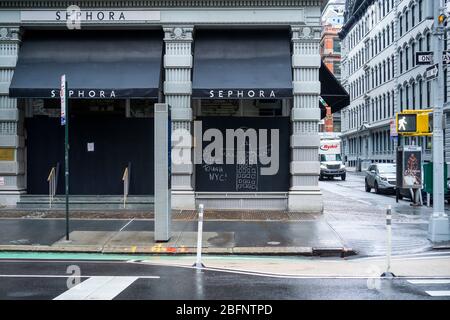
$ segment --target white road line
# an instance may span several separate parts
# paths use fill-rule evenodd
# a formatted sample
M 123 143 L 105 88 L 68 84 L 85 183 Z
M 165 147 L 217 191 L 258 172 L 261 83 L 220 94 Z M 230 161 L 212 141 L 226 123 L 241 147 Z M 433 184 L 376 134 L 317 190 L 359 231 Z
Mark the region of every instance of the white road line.
M 435 297 L 450 297 L 450 290 L 445 290 L 447 291 L 424 291 L 429 295 Z
M 442 280 L 438 279 L 425 279 L 421 280 L 408 280 L 409 283 L 418 285 L 439 284 L 450 284 L 450 279 L 446 279 Z
M 97 276 L 91 276 L 87 275 L 83 276 L 67 275 L 27 275 L 9 274 L 1 275 L 0 273 L 0 278 L 70 278 L 68 277 L 75 278 L 88 278 L 99 277 Z M 136 276 L 137 278 L 144 279 L 160 279 L 160 277 L 158 276 Z
M 134 221 L 134 218 L 132 219 L 122 227 L 119 231 L 120 232 L 124 230 L 128 225 Z
M 111 300 L 118 295 L 138 279 L 138 277 L 92 277 L 73 287 L 55 298 L 53 300 Z

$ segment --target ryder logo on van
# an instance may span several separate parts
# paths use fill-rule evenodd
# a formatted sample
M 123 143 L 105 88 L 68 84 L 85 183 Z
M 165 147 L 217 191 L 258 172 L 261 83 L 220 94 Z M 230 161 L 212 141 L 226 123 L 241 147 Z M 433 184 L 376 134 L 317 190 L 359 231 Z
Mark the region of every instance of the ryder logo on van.
M 114 90 L 97 90 L 81 89 L 79 90 L 69 90 L 68 93 L 68 97 L 71 98 L 116 98 L 116 94 Z M 51 98 L 56 98 L 60 96 L 60 90 L 51 90 Z
M 327 151 L 335 149 L 338 149 L 338 145 L 336 144 L 325 144 L 320 146 L 320 150 Z

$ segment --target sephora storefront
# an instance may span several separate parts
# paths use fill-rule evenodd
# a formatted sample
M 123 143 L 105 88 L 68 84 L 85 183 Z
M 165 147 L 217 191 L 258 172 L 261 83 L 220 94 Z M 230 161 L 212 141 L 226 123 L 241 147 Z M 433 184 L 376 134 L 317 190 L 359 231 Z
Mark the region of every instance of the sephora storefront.
M 48 194 L 47 176 L 52 167 L 59 167 L 57 193 L 63 192 L 63 131 L 59 117 L 59 79 L 63 73 L 67 77 L 70 101 L 71 194 L 100 196 L 119 195 L 123 192 L 122 175 L 125 168 L 131 168 L 129 195 L 150 196 L 154 193 L 154 103 L 159 102 L 170 105 L 172 136 L 172 155 L 182 155 L 183 161 L 171 162 L 172 207 L 192 210 L 200 201 L 206 208 L 225 209 L 277 209 L 304 212 L 321 212 L 323 207 L 318 181 L 319 167 L 318 159 L 321 82 L 327 81 L 322 98 L 336 110 L 347 95 L 322 64 L 319 53 L 321 1 L 306 0 L 268 1 L 255 0 L 225 1 L 62 1 L 34 1 L 31 8 L 28 1 L 1 1 L 0 9 L 0 202 L 14 206 L 23 196 Z

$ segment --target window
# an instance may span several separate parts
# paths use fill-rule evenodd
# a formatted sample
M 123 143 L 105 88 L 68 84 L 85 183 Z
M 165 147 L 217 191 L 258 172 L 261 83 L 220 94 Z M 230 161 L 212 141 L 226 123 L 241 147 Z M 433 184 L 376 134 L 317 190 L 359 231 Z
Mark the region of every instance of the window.
M 404 52 L 400 51 L 399 56 L 399 60 L 400 74 L 404 73 L 403 72 L 403 53 Z
M 419 89 L 419 109 L 422 109 L 423 107 L 423 81 L 420 79 L 418 83 Z
M 405 69 L 406 71 L 409 70 L 409 47 L 406 47 L 405 52 Z
M 373 89 L 375 86 L 374 71 L 373 67 L 371 70 L 371 88 Z
M 386 29 L 386 34 L 387 46 L 391 45 L 390 44 L 390 29 L 389 24 Z
M 423 2 L 424 2 L 423 0 L 419 0 L 418 2 L 419 16 L 419 21 L 422 21 L 423 19 Z
M 395 91 L 392 91 L 391 96 L 392 100 L 391 109 L 391 116 L 395 115 L 394 114 L 395 102 Z
M 405 32 L 408 32 L 409 30 L 409 11 L 406 11 L 405 14 Z
M 340 79 L 341 77 L 341 62 L 339 61 L 334 61 L 333 64 L 333 68 L 334 74 L 337 79 Z
M 403 34 L 403 16 L 400 16 L 399 19 L 399 31 L 401 37 Z
M 414 27 L 415 25 L 415 11 L 416 9 L 414 4 L 411 8 L 411 18 L 412 22 L 411 23 L 411 27 Z
M 390 59 L 388 58 L 386 66 L 387 66 L 387 80 L 390 80 L 391 79 L 390 64 Z
M 412 109 L 415 110 L 416 108 L 416 85 L 414 82 L 412 85 Z
M 403 90 L 401 87 L 399 90 L 399 96 L 400 102 L 399 100 L 400 106 L 400 111 L 403 111 Z
M 425 82 L 427 83 L 427 106 L 429 110 L 431 107 L 431 85 L 430 81 Z
M 391 31 L 392 35 L 391 36 L 392 42 L 394 42 L 395 36 L 395 26 L 394 22 L 392 22 L 391 27 Z
M 448 76 L 448 69 L 444 69 L 444 80 L 445 78 L 444 85 L 444 102 L 447 102 L 448 100 L 448 91 L 447 93 L 448 85 L 448 80 L 447 82 Z
M 423 49 L 423 37 L 420 37 L 419 42 L 419 51 L 422 51 Z
M 395 58 L 393 54 L 391 61 L 392 65 L 391 72 L 392 70 L 392 78 L 394 78 L 395 74 L 394 76 L 395 70 Z
M 415 47 L 416 45 L 414 41 L 411 45 L 412 52 L 411 53 L 411 64 L 413 68 L 415 65 Z
M 333 41 L 333 49 L 334 53 L 340 53 L 341 51 L 341 43 L 339 39 L 338 38 L 334 38 Z
M 426 36 L 427 50 L 428 51 L 432 50 L 431 49 L 431 37 L 429 32 Z
M 407 85 L 405 89 L 406 103 L 406 108 L 407 110 L 410 109 L 409 93 L 409 86 Z

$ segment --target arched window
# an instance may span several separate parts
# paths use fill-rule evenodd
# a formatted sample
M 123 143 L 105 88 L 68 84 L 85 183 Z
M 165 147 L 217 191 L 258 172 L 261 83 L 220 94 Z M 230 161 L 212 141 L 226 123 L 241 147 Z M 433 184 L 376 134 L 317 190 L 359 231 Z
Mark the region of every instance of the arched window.
M 391 71 L 392 73 L 392 77 L 390 78 L 394 78 L 395 76 L 395 57 L 396 56 L 392 55 L 391 62 L 392 66 Z
M 418 5 L 419 15 L 418 19 L 419 17 L 419 21 L 420 23 L 423 19 L 423 0 L 418 0 Z
M 405 50 L 405 70 L 408 71 L 409 69 L 409 47 L 407 46 Z
M 412 67 L 415 67 L 415 60 L 416 48 L 416 44 L 415 42 L 416 41 L 412 42 L 411 47 L 411 61 Z
M 390 44 L 390 29 L 389 24 L 386 28 L 386 34 L 387 46 L 391 45 Z
M 406 85 L 405 90 L 406 105 L 406 109 L 410 109 L 410 102 L 409 98 L 410 90 L 409 85 Z
M 403 17 L 404 16 L 400 15 L 399 20 L 399 33 L 401 37 L 403 34 Z
M 412 84 L 412 89 L 411 87 L 412 93 L 412 109 L 415 110 L 416 108 L 416 84 L 414 81 Z
M 399 60 L 400 74 L 404 73 L 403 72 L 403 51 L 400 51 L 399 56 Z
M 421 79 L 420 78 L 418 82 L 419 92 L 419 109 L 422 109 L 423 107 L 423 80 Z
M 409 30 L 409 11 L 406 11 L 405 14 L 405 32 L 408 32 Z
M 402 113 L 403 109 L 403 89 L 401 86 L 399 89 L 399 98 L 400 110 Z
M 391 79 L 390 64 L 390 58 L 388 58 L 387 61 L 386 65 L 387 67 L 387 80 L 389 81 Z

